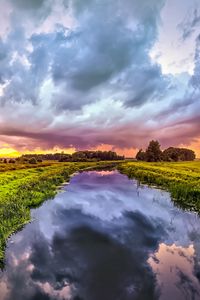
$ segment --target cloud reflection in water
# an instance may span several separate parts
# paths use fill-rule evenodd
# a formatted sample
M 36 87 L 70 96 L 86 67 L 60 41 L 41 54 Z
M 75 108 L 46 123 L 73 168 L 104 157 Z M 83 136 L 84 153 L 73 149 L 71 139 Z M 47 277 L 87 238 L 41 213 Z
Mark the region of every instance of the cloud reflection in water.
M 33 222 L 27 225 L 23 230 L 12 237 L 9 241 L 6 256 L 6 269 L 0 275 L 0 300 L 42 299 L 77 300 L 97 300 L 170 299 L 199 299 L 199 291 L 198 270 L 200 243 L 198 236 L 200 225 L 200 220 L 195 214 L 183 211 L 175 207 L 171 201 L 168 193 L 159 190 L 137 185 L 137 181 L 131 181 L 127 177 L 116 172 L 96 172 L 83 172 L 72 178 L 70 184 L 63 189 L 52 201 L 48 201 L 39 208 L 32 211 Z

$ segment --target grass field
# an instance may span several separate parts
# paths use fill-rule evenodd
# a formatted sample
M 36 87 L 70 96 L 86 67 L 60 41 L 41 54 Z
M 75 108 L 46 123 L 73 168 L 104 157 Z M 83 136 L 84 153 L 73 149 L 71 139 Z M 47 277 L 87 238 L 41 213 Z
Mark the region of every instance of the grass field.
M 25 164 L 0 164 L 0 242 L 0 265 L 3 265 L 4 251 L 7 238 L 14 232 L 19 229 L 25 224 L 30 221 L 30 208 L 37 206 L 40 204 L 46 199 L 54 196 L 56 192 L 56 188 L 62 183 L 68 181 L 70 177 L 74 172 L 82 170 L 86 168 L 95 167 L 100 167 L 109 164 L 104 162 L 65 163 L 46 162 L 35 165 Z
M 192 162 L 176 162 L 178 163 L 168 162 L 153 163 L 145 162 L 129 162 L 120 164 L 118 168 L 121 173 L 128 175 L 129 178 L 134 178 L 138 179 L 141 183 L 145 183 L 149 185 L 155 185 L 159 187 L 163 188 L 169 191 L 174 201 L 179 204 L 183 208 L 192 209 L 199 213 L 200 213 L 200 161 L 196 161 Z
M 0 162 L 0 173 L 8 171 L 20 170 L 21 169 L 28 169 L 41 167 L 52 166 L 53 164 L 57 164 L 57 162 L 53 161 L 44 161 L 41 163 L 34 164 L 26 163 L 4 163 Z

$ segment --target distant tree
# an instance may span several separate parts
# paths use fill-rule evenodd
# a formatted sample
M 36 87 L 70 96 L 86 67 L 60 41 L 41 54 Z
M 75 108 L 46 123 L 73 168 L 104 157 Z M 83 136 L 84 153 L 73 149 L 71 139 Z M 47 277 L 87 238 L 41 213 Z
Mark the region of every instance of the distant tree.
M 7 159 L 4 159 L 3 162 L 6 163 L 7 163 Z
M 35 157 L 33 157 L 29 159 L 29 163 L 32 164 L 37 164 L 37 161 Z
M 140 149 L 136 155 L 136 159 L 139 161 L 145 161 L 146 159 L 146 152 L 141 149 Z
M 42 163 L 44 161 L 40 158 L 38 158 L 37 161 L 38 163 Z
M 64 152 L 51 154 L 28 154 L 22 155 L 19 159 L 19 160 L 24 162 L 34 157 L 37 161 L 42 160 L 53 160 L 61 162 L 78 161 L 89 161 L 108 160 L 124 160 L 124 156 L 120 156 L 115 153 L 117 152 L 109 151 L 78 151 L 72 154 L 65 154 Z
M 9 163 L 15 163 L 16 162 L 15 159 L 11 159 L 10 158 Z
M 194 151 L 189 149 L 181 148 L 182 155 L 184 160 L 187 161 L 191 161 L 195 160 L 196 156 Z
M 84 151 L 79 151 L 72 154 L 72 160 L 75 161 L 87 161 L 87 157 Z
M 120 156 L 115 153 L 117 152 L 109 151 L 79 151 L 72 154 L 72 161 L 89 161 L 112 160 L 124 160 L 124 156 Z
M 162 160 L 162 151 L 161 151 L 159 142 L 157 141 L 151 140 L 153 141 L 150 141 L 148 148 L 147 146 L 146 155 L 146 161 L 151 162 L 157 162 Z
M 178 149 L 173 147 L 170 147 L 166 149 L 163 152 L 163 160 L 166 161 L 177 161 L 179 160 L 179 156 Z
M 157 141 L 151 140 L 145 152 L 141 149 L 139 151 L 136 156 L 136 159 L 140 161 L 156 162 L 159 161 L 193 161 L 196 157 L 195 152 L 192 150 L 184 148 L 180 148 L 170 147 L 164 150 L 163 152 L 161 151 L 159 142 Z
M 62 154 L 59 160 L 59 162 L 68 162 L 72 160 L 72 156 L 69 154 Z
M 163 160 L 166 161 L 192 161 L 194 160 L 196 156 L 194 151 L 189 149 L 184 148 L 180 148 L 170 147 L 163 151 Z

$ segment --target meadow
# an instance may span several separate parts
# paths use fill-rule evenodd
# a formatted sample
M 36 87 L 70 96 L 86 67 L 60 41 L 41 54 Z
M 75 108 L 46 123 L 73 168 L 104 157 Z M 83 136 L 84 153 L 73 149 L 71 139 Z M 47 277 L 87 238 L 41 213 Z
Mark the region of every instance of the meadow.
M 129 162 L 120 164 L 118 168 L 121 173 L 126 174 L 130 178 L 136 178 L 139 182 L 150 185 L 155 185 L 166 190 L 170 192 L 172 198 L 181 208 L 193 210 L 200 213 L 200 161 L 194 161 L 192 162 L 158 162 L 154 163 L 146 162 Z
M 23 227 L 26 223 L 30 221 L 30 208 L 35 207 L 42 203 L 45 200 L 54 196 L 59 185 L 69 180 L 71 175 L 75 172 L 89 168 L 96 168 L 110 164 L 107 162 L 91 162 L 67 163 L 43 162 L 35 165 L 25 164 L 6 164 L 0 163 L 0 242 L 0 265 L 3 266 L 4 251 L 7 238 L 14 232 Z

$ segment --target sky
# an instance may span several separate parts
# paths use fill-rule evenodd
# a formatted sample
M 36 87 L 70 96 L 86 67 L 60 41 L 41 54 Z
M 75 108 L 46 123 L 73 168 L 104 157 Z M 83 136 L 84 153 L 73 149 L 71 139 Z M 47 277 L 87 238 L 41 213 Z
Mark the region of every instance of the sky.
M 129 157 L 134 156 L 138 149 L 145 148 L 150 140 L 158 139 L 163 149 L 170 146 L 188 147 L 194 150 L 200 158 L 200 0 L 42 0 L 0 0 L 0 155 L 16 155 L 20 153 L 65 151 L 71 153 L 77 150 L 114 150 Z

